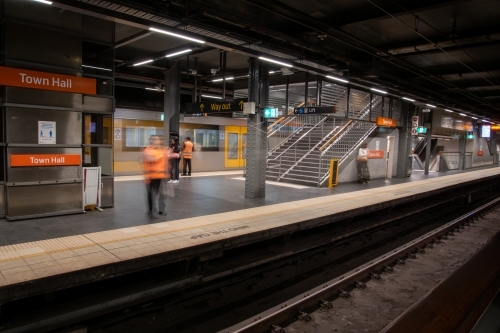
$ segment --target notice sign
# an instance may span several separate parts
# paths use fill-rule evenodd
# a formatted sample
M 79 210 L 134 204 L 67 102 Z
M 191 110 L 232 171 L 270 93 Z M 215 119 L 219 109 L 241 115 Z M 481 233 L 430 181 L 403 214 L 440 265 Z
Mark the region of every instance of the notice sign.
M 56 122 L 46 121 L 38 121 L 38 136 L 39 140 L 38 143 L 41 144 L 56 144 Z
M 76 93 L 91 94 L 96 94 L 96 79 L 85 78 L 74 76 L 49 73 L 0 66 L 0 85 L 21 87 L 28 88 L 59 91 Z
M 384 151 L 382 150 L 369 150 L 368 153 L 368 159 L 380 159 L 384 157 Z
M 53 166 L 79 166 L 81 161 L 81 156 L 78 154 L 34 154 L 30 155 L 10 155 L 10 167 L 30 167 Z
M 477 156 L 483 156 L 484 154 L 485 153 L 481 150 L 480 150 L 478 151 L 477 152 Z
M 396 119 L 381 117 L 377 117 L 376 119 L 376 123 L 378 126 L 389 127 L 395 127 L 397 126 L 397 122 Z

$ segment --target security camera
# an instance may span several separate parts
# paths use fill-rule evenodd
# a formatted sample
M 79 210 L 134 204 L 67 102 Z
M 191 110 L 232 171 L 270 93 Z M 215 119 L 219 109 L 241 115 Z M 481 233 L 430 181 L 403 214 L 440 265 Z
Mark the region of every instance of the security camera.
M 214 75 L 216 74 L 219 69 L 217 68 L 215 69 L 211 69 L 211 74 Z

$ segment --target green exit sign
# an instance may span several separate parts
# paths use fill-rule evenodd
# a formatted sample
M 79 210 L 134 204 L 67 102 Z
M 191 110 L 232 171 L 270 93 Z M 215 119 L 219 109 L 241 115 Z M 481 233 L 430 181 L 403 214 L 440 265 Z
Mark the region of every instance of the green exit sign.
M 427 132 L 427 128 L 425 127 L 420 126 L 416 128 L 417 133 L 421 134 L 425 134 Z
M 474 139 L 475 136 L 474 136 L 473 132 L 467 132 L 466 135 L 466 139 Z
M 278 116 L 278 108 L 274 108 L 266 107 L 265 109 L 264 107 L 263 114 L 264 118 L 277 118 Z

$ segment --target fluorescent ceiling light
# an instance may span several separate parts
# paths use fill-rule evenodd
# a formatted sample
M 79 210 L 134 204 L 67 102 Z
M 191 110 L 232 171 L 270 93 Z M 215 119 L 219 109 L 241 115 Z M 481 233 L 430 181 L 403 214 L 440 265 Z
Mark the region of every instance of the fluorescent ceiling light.
M 345 83 L 349 83 L 349 81 L 347 80 L 342 79 L 331 76 L 325 76 L 328 78 L 341 82 Z
M 163 30 L 158 29 L 149 27 L 149 30 L 152 31 L 161 33 L 172 36 L 188 40 L 199 43 L 205 43 L 204 41 L 197 39 L 181 35 Z
M 222 99 L 222 97 L 217 96 L 205 95 L 201 95 L 202 97 L 211 98 L 218 99 Z
M 274 71 L 269 71 L 269 74 L 274 74 L 276 72 Z
M 220 79 L 215 79 L 210 82 L 216 82 L 223 81 L 223 78 L 218 78 Z M 229 77 L 224 79 L 227 81 L 230 80 L 234 80 L 234 77 Z
M 160 92 L 164 92 L 163 88 L 162 90 L 158 90 L 157 88 L 145 88 L 146 90 L 150 90 Z
M 454 112 L 454 111 L 447 109 L 443 109 L 447 112 Z
M 434 108 L 437 106 L 430 104 L 425 104 L 430 107 Z
M 416 102 L 414 101 L 416 100 L 412 99 L 406 97 L 402 97 L 402 99 L 407 100 L 412 102 Z
M 193 50 L 189 49 L 187 49 L 182 51 L 181 51 L 165 55 L 165 57 L 171 57 L 185 53 L 191 52 Z
M 53 3 L 51 1 L 41 0 L 34 0 L 34 1 L 50 5 Z
M 462 113 L 458 114 L 462 116 L 468 116 L 466 114 Z
M 264 57 L 259 57 L 259 59 L 278 64 L 288 67 L 293 67 L 293 65 L 274 60 Z
M 137 66 L 152 62 L 154 61 L 152 60 L 148 60 L 134 64 L 133 65 L 133 66 Z
M 380 89 L 371 88 L 372 91 L 378 92 L 383 94 L 387 94 L 387 92 L 386 91 L 378 90 Z
M 97 69 L 99 70 L 112 71 L 112 69 L 97 67 L 85 65 L 82 65 L 82 67 Z
M 472 117 L 472 119 L 479 119 L 476 117 Z

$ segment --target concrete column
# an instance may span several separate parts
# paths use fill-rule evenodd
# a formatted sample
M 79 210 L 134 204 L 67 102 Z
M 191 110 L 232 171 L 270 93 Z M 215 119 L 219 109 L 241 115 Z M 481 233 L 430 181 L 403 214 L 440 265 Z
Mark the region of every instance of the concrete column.
M 413 109 L 413 104 L 403 101 L 401 104 L 401 127 L 399 130 L 399 136 L 397 170 L 397 177 L 402 178 L 409 177 L 411 174 L 412 165 L 411 156 L 411 117 Z
M 265 198 L 266 161 L 267 143 L 267 123 L 262 115 L 262 109 L 268 104 L 269 96 L 269 70 L 267 64 L 254 58 L 249 58 L 249 66 L 248 101 L 256 103 L 256 114 L 252 115 L 248 115 L 247 127 L 248 137 L 247 135 L 245 194 L 245 198 Z
M 429 174 L 429 168 L 431 155 L 432 137 L 432 126 L 431 128 L 427 128 L 426 139 L 426 154 L 425 161 L 424 174 L 427 175 Z
M 181 74 L 179 61 L 175 65 L 165 72 L 165 80 L 164 103 L 164 122 L 165 140 L 169 141 L 170 132 L 179 133 L 180 129 L 180 78 Z
M 459 138 L 459 155 L 460 153 L 459 160 L 459 165 L 458 169 L 460 170 L 464 170 L 465 168 L 465 161 L 466 143 L 466 139 L 465 135 Z
M 317 76 L 316 87 L 317 92 L 316 97 L 316 106 L 321 106 L 322 102 L 321 100 L 322 92 L 322 78 L 321 76 Z

